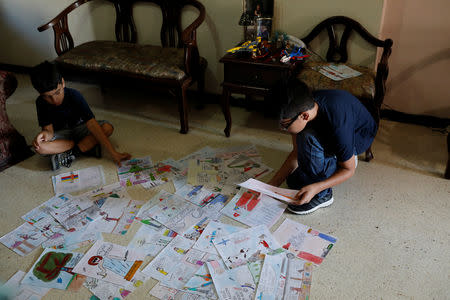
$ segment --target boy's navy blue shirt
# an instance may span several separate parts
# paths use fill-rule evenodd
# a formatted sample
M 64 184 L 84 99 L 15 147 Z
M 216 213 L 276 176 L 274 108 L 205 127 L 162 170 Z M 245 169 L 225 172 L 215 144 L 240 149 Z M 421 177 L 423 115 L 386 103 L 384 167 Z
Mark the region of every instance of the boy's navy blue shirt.
M 36 104 L 39 126 L 43 127 L 52 124 L 55 131 L 65 129 L 73 128 L 81 124 L 85 123 L 89 120 L 95 117 L 81 93 L 76 90 L 66 87 L 64 90 L 64 98 L 62 103 L 58 106 L 52 105 L 47 102 L 40 96 L 36 99 Z
M 358 99 L 348 92 L 343 90 L 320 90 L 313 93 L 313 97 L 318 106 L 318 112 L 316 118 L 306 125 L 311 127 L 319 134 L 326 153 L 336 155 L 338 161 L 346 161 L 351 158 L 354 154 L 359 154 L 367 150 L 371 144 L 377 132 L 377 126 L 373 118 L 366 108 Z

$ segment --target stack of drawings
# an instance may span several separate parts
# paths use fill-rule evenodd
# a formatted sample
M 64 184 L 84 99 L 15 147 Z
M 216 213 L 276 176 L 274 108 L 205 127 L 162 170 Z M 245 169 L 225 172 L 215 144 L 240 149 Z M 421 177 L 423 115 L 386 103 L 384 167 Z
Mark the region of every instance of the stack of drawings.
M 25 223 L 0 239 L 1 243 L 20 255 L 25 255 L 42 246 L 42 253 L 28 272 L 19 272 L 8 281 L 7 286 L 14 287 L 17 298 L 31 295 L 40 300 L 51 288 L 75 291 L 83 286 L 93 293 L 92 299 L 121 299 L 141 288 L 152 278 L 159 282 L 151 288 L 149 294 L 161 299 L 309 299 L 313 267 L 321 263 L 336 242 L 336 238 L 287 219 L 272 234 L 270 228 L 280 219 L 287 205 L 264 192 L 266 186 L 259 184 L 257 191 L 237 186 L 238 184 L 270 173 L 272 169 L 261 162 L 261 157 L 254 146 L 236 148 L 220 149 L 205 148 L 177 161 L 170 158 L 154 164 L 150 156 L 125 161 L 118 171 L 118 183 L 99 187 L 74 197 L 64 186 L 63 178 L 80 179 L 92 177 L 92 172 L 86 169 L 65 174 L 53 179 L 55 190 L 62 192 L 23 216 Z M 153 188 L 173 182 L 173 189 L 161 189 L 147 201 L 134 201 L 127 192 L 127 187 L 140 184 L 150 192 Z M 138 222 L 140 227 L 127 246 L 102 241 L 102 233 L 125 235 L 134 221 Z M 76 251 L 79 247 L 91 245 L 85 254 Z M 96 172 L 104 179 L 101 168 L 92 168 Z M 86 187 L 92 188 L 92 180 L 88 180 Z

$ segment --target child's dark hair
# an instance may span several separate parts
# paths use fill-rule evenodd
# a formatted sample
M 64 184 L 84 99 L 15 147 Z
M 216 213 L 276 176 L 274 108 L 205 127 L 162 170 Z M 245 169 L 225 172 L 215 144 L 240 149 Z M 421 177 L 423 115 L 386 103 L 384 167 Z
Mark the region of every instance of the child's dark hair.
M 45 60 L 44 62 L 32 68 L 30 74 L 31 82 L 33 86 L 40 94 L 53 90 L 57 88 L 58 84 L 62 83 L 62 77 L 58 70 L 56 65 Z
M 300 113 L 307 111 L 313 108 L 315 103 L 314 99 L 310 90 L 306 84 L 296 78 L 289 80 L 283 84 L 285 92 L 281 94 L 281 97 L 285 99 L 284 103 L 281 105 L 280 114 L 280 119 L 289 119 L 294 117 Z

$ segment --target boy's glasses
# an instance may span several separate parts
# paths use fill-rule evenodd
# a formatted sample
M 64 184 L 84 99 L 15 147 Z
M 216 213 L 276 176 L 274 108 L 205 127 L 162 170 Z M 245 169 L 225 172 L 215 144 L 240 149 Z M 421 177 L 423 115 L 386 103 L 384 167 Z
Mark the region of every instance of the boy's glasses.
M 281 129 L 285 131 L 287 131 L 290 126 L 296 121 L 298 117 L 301 113 L 298 113 L 298 114 L 289 120 L 290 121 L 284 122 L 280 122 L 280 124 L 279 124 Z
M 60 95 L 62 90 L 63 90 L 63 88 L 62 84 L 51 94 L 43 94 L 42 97 L 47 98 L 49 98 Z

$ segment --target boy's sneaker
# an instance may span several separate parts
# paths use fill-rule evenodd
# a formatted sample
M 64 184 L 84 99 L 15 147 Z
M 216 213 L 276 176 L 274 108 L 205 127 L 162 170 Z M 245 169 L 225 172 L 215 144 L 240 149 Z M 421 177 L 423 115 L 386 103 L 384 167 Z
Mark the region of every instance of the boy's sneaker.
M 70 149 L 62 153 L 51 155 L 51 160 L 52 170 L 54 171 L 58 170 L 62 166 L 64 166 L 68 168 L 70 167 L 74 159 L 75 161 L 75 156 Z
M 310 202 L 302 205 L 288 205 L 288 210 L 293 213 L 302 215 L 311 213 L 316 210 L 320 208 L 329 206 L 333 203 L 334 199 L 332 195 L 332 191 L 329 192 L 329 193 L 324 196 L 319 198 L 317 195 L 312 198 Z
M 91 157 L 100 158 L 102 157 L 102 151 L 101 146 L 100 144 L 96 144 L 93 148 L 81 154 Z

